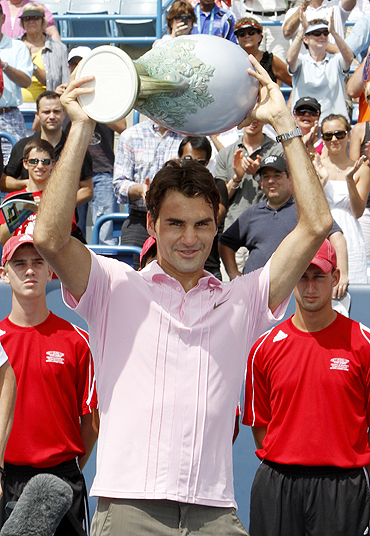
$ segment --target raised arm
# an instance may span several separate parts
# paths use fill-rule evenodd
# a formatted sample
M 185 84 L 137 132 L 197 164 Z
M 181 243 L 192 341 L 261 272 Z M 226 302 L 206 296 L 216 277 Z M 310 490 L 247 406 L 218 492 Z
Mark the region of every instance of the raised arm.
M 91 258 L 89 250 L 80 242 L 69 236 L 80 182 L 80 176 L 82 164 L 95 127 L 95 122 L 88 118 L 76 100 L 78 95 L 92 92 L 94 88 L 80 87 L 85 83 L 93 80 L 93 75 L 76 80 L 72 80 L 61 98 L 62 103 L 71 119 L 71 126 L 68 137 L 61 155 L 50 177 L 46 188 L 43 194 L 34 231 L 34 243 L 40 253 L 52 267 L 64 285 L 76 299 L 80 299 L 86 289 L 90 272 Z
M 5 449 L 13 421 L 16 396 L 16 379 L 12 367 L 7 360 L 0 368 L 0 467 L 4 469 L 4 457 Z M 2 495 L 1 483 L 0 485 L 0 498 Z
M 359 98 L 364 90 L 366 83 L 363 79 L 363 73 L 367 55 L 362 62 L 355 71 L 349 79 L 347 85 L 347 89 L 348 95 L 352 98 Z M 370 45 L 367 52 L 368 55 L 370 52 Z
M 308 24 L 304 10 L 302 4 L 301 5 L 298 10 L 299 18 L 301 26 L 298 32 L 295 36 L 288 50 L 286 58 L 287 63 L 289 67 L 291 73 L 293 73 L 297 70 L 299 63 L 299 55 L 304 37 L 308 26 Z
M 351 210 L 355 218 L 359 218 L 362 216 L 365 209 L 370 187 L 370 170 L 368 166 L 363 164 L 366 157 L 362 156 L 356 161 L 354 165 L 346 174 L 346 179 L 349 195 Z
M 297 283 L 332 227 L 332 218 L 325 196 L 306 149 L 300 137 L 294 137 L 282 143 L 291 176 L 298 214 L 298 222 L 296 228 L 282 241 L 271 260 L 270 277 L 269 307 L 273 312 L 289 294 Z M 284 98 L 277 84 L 273 83 L 266 72 L 253 57 L 248 56 L 257 72 L 250 69 L 250 74 L 259 80 L 262 86 L 260 102 L 252 112 L 246 121 L 257 120 L 270 123 L 278 135 L 290 132 L 297 128 L 293 118 L 286 106 Z
M 335 29 L 334 18 L 334 7 L 332 10 L 331 16 L 329 20 L 328 29 L 330 33 L 333 37 L 341 55 L 341 64 L 344 71 L 348 71 L 351 65 L 354 56 L 352 51 L 345 41 L 338 33 Z
M 365 129 L 366 123 L 357 123 L 353 128 L 351 134 L 349 154 L 350 158 L 355 161 L 359 159 L 361 155 L 361 146 L 364 139 L 365 133 Z
M 294 13 L 287 19 L 283 25 L 283 31 L 285 39 L 292 39 L 298 30 L 301 22 L 300 17 L 299 6 Z M 303 0 L 301 5 L 303 10 L 305 11 L 310 3 L 310 0 Z

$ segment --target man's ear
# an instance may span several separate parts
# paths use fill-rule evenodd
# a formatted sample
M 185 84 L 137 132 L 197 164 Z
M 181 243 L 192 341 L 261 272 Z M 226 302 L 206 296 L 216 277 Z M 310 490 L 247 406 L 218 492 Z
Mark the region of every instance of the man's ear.
M 0 267 L 0 276 L 4 283 L 9 284 L 10 284 L 10 282 L 7 271 L 4 267 Z
M 147 218 L 146 223 L 147 231 L 149 235 L 154 237 L 155 236 L 154 225 L 154 220 L 152 215 L 150 211 L 148 211 L 147 214 Z
M 333 289 L 339 282 L 340 278 L 340 271 L 337 267 L 332 274 L 332 285 Z
M 51 268 L 49 264 L 48 267 L 48 275 L 47 282 L 50 282 L 52 279 L 54 272 L 52 268 Z

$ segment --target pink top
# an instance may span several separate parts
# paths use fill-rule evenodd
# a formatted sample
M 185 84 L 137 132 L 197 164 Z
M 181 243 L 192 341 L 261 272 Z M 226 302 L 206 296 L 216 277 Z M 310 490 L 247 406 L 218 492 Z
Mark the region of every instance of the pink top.
M 9 7 L 8 0 L 1 0 L 0 3 L 2 7 L 3 11 L 5 15 L 5 21 L 1 29 L 2 33 L 7 36 L 13 38 L 18 37 L 24 34 L 25 30 L 19 24 L 23 6 L 32 1 L 33 0 L 25 0 L 21 5 L 16 18 L 12 28 L 12 22 Z M 45 10 L 45 17 L 48 22 L 48 26 L 56 25 L 52 13 L 40 2 L 34 2 L 43 6 Z
M 186 293 L 180 283 L 165 273 L 155 261 L 138 273 L 124 263 L 92 254 L 92 265 L 88 286 L 79 303 L 63 288 L 65 303 L 75 309 L 89 324 L 90 342 L 94 358 L 101 423 L 98 442 L 97 472 L 91 491 L 92 495 L 115 498 L 160 499 L 222 507 L 235 507 L 233 485 L 232 446 L 233 427 L 249 349 L 258 336 L 276 319 L 268 308 L 270 262 L 261 269 L 224 284 L 206 271 L 194 289 Z M 277 315 L 283 314 L 288 300 L 278 308 Z

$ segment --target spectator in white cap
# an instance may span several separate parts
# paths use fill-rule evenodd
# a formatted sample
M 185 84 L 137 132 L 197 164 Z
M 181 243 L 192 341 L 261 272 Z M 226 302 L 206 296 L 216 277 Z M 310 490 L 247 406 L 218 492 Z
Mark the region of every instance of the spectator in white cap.
M 348 117 L 345 99 L 344 78 L 350 67 L 353 57 L 352 51 L 334 28 L 334 12 L 332 11 L 329 23 L 322 19 L 316 19 L 308 22 L 304 10 L 300 9 L 301 28 L 295 37 L 287 53 L 287 61 L 293 80 L 292 107 L 302 97 L 309 96 L 317 99 L 321 106 L 321 116 L 325 117 L 331 113 L 338 113 Z M 333 36 L 340 53 L 333 55 L 326 52 L 329 33 Z M 302 41 L 308 50 L 310 54 L 300 54 Z
M 30 51 L 33 64 L 33 74 L 31 86 L 22 89 L 23 102 L 36 102 L 37 97 L 46 90 L 53 91 L 62 83 L 68 83 L 69 79 L 69 74 L 67 60 L 67 49 L 65 45 L 59 41 L 53 39 L 45 33 L 47 25 L 47 21 L 44 7 L 35 3 L 28 3 L 23 7 L 19 24 L 26 32 L 21 38 Z

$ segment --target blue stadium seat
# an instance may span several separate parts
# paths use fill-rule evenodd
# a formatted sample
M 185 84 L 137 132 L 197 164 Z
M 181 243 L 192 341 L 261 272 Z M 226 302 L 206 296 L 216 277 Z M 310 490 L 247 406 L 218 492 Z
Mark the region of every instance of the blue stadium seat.
M 128 213 L 122 213 L 118 212 L 116 213 L 112 213 L 103 215 L 99 217 L 94 226 L 92 232 L 91 245 L 99 245 L 99 235 L 102 225 L 108 221 L 113 221 L 113 237 L 118 239 L 120 241 L 121 232 L 121 228 L 123 223 L 128 217 Z
M 141 16 L 146 16 L 148 19 L 135 19 L 117 20 L 119 35 L 126 37 L 152 37 L 156 36 L 156 26 L 157 4 L 157 0 L 136 0 L 133 2 L 130 0 L 121 0 L 120 15 Z M 141 45 L 135 44 L 139 46 L 145 46 L 145 42 Z
M 42 4 L 54 15 L 64 15 L 68 11 L 70 0 L 48 0 Z M 67 21 L 63 20 L 56 21 L 56 26 L 62 38 L 67 37 Z
M 100 37 L 106 37 L 108 42 L 110 37 L 118 37 L 118 29 L 115 20 L 100 20 L 95 18 L 90 20 L 83 19 L 80 20 L 74 19 L 68 19 L 68 37 L 89 37 L 93 38 Z M 95 1 L 91 2 L 88 0 L 70 0 L 67 13 L 70 15 L 83 15 L 112 14 L 119 13 L 120 0 Z M 86 42 L 85 45 L 93 47 L 97 45 L 93 41 L 90 43 Z
M 133 255 L 140 255 L 141 251 L 141 248 L 136 246 L 123 245 L 119 246 L 99 245 L 88 245 L 87 247 L 92 251 L 98 254 L 114 258 L 122 262 L 126 262 L 128 264 L 133 268 Z

